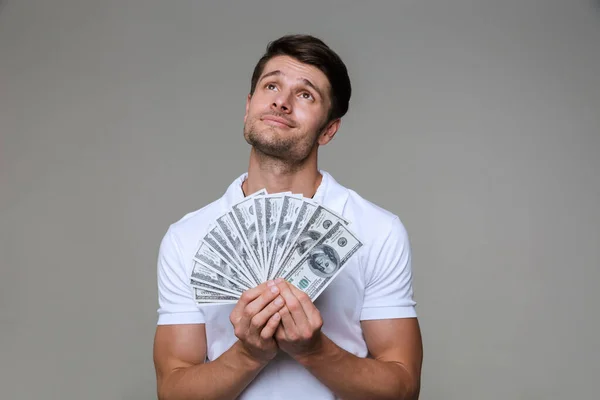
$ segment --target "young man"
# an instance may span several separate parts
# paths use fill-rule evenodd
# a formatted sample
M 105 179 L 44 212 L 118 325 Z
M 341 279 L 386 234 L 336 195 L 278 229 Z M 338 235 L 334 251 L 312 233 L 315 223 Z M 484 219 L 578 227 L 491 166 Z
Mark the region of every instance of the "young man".
M 254 70 L 244 118 L 244 137 L 251 147 L 248 171 L 235 180 L 220 199 L 186 216 L 170 226 L 161 243 L 158 262 L 159 308 L 154 353 L 159 398 L 165 400 L 220 399 L 417 399 L 419 394 L 422 356 L 422 342 L 413 299 L 410 247 L 406 231 L 397 216 L 373 204 L 336 182 L 332 176 L 317 167 L 318 148 L 332 141 L 348 108 L 351 87 L 345 65 L 337 55 L 319 39 L 305 35 L 289 35 L 272 42 Z M 314 303 L 302 291 L 285 281 L 269 281 L 244 292 L 237 304 L 198 306 L 188 283 L 196 247 L 211 222 L 233 204 L 263 188 L 269 193 L 287 192 L 300 193 L 348 218 L 364 245 Z M 324 252 L 312 262 L 324 271 L 331 273 L 328 255 Z

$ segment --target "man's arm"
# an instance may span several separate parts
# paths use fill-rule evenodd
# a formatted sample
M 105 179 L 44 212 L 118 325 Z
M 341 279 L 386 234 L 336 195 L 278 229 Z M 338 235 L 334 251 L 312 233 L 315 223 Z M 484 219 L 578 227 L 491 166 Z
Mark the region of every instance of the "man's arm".
M 246 355 L 240 348 L 240 342 L 236 342 L 232 347 L 212 362 L 204 363 L 206 355 L 206 338 L 204 324 L 188 324 L 186 325 L 163 325 L 157 327 L 154 346 L 154 360 L 156 368 L 158 398 L 162 400 L 223 399 L 234 399 L 250 383 L 264 366 Z
M 157 378 L 157 391 L 159 400 L 232 399 L 236 398 L 277 353 L 277 347 L 273 338 L 274 333 L 280 321 L 277 312 L 283 305 L 283 301 L 278 295 L 278 288 L 271 283 L 265 283 L 243 293 L 232 312 L 230 317 L 235 333 L 239 340 L 229 349 L 212 362 L 204 363 L 207 351 L 205 324 L 161 325 L 157 327 L 154 345 L 154 360 Z
M 360 358 L 342 349 L 323 334 L 321 350 L 298 360 L 315 376 L 339 396 L 346 400 L 357 399 L 390 399 L 415 400 L 419 398 L 422 351 L 418 322 L 416 318 L 362 321 L 363 330 L 370 354 L 372 358 Z
M 282 323 L 275 335 L 280 347 L 294 358 L 338 396 L 346 400 L 359 399 L 392 399 L 415 400 L 419 397 L 422 359 L 422 342 L 419 324 L 417 318 L 402 318 L 362 321 L 363 332 L 371 358 L 360 358 L 339 347 L 321 332 L 322 321 L 319 312 L 306 294 L 297 289 L 292 285 L 283 283 L 280 287 L 282 296 L 286 302 L 286 306 L 280 311 Z

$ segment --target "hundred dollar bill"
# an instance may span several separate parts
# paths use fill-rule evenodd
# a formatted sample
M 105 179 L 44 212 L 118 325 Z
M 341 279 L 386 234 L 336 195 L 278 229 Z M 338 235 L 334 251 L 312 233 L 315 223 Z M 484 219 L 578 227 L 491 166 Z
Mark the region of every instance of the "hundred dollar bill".
M 209 291 L 205 289 L 194 287 L 194 291 L 195 301 L 198 303 L 215 303 L 213 304 L 226 303 L 235 304 L 239 300 L 235 296 L 218 293 Z
M 240 260 L 245 270 L 249 275 L 252 280 L 254 285 L 260 285 L 262 282 L 261 275 L 255 266 L 249 251 L 245 245 L 244 242 L 235 225 L 233 213 L 230 211 L 217 219 L 217 223 L 223 232 L 227 240 Z
M 338 222 L 310 248 L 295 266 L 287 271 L 283 278 L 304 292 L 314 301 L 330 283 L 342 270 L 348 260 L 363 244 L 349 229 L 342 221 Z
M 192 284 L 199 282 L 221 290 L 222 291 L 229 292 L 229 294 L 241 295 L 245 289 L 232 281 L 230 281 L 228 277 L 225 277 L 217 273 L 196 260 L 194 260 L 194 265 L 191 277 Z
M 233 250 L 229 245 L 223 233 L 218 226 L 210 226 L 208 233 L 204 236 L 203 240 L 211 249 L 214 252 L 223 260 L 236 269 L 240 276 L 241 280 L 245 283 L 245 287 L 249 288 L 253 286 L 251 283 L 253 279 L 249 278 L 249 273 L 244 272 L 244 268 L 241 267 L 241 263 L 238 259 L 237 256 Z
M 270 263 L 271 258 L 273 254 L 273 246 L 282 204 L 284 195 L 291 195 L 290 191 L 285 193 L 272 194 L 264 197 L 265 201 L 265 207 L 264 211 L 265 217 L 265 233 L 266 239 L 265 254 L 267 255 L 266 266 Z
M 254 264 L 260 274 L 261 281 L 266 280 L 266 275 L 263 270 L 263 264 L 261 256 L 262 251 L 259 249 L 258 226 L 256 216 L 254 198 L 264 196 L 267 191 L 263 189 L 255 194 L 247 197 L 240 202 L 232 206 L 232 214 L 229 216 L 232 218 L 240 236 L 243 241 L 246 248 L 250 250 L 250 256 L 253 258 Z
M 264 196 L 253 198 L 255 208 L 254 206 L 256 217 L 257 228 L 256 230 L 258 235 L 259 245 L 259 249 L 261 260 L 263 266 L 267 264 L 266 261 L 267 259 L 265 253 L 265 224 L 264 207 L 265 203 Z
M 212 250 L 206 242 L 202 241 L 194 257 L 194 260 L 199 262 L 204 266 L 242 287 L 248 287 L 249 285 L 244 282 L 244 278 L 239 274 L 235 267 L 228 263 Z
M 284 260 L 293 244 L 300 233 L 307 223 L 318 206 L 316 203 L 309 199 L 304 198 L 301 206 L 298 211 L 297 216 L 293 224 L 290 232 L 284 243 L 279 262 L 276 269 L 269 278 L 272 279 L 277 276 L 281 265 L 281 261 Z
M 338 222 L 342 222 L 345 226 L 349 222 L 341 216 L 330 210 L 320 205 L 319 204 L 312 214 L 311 217 L 299 234 L 283 260 L 279 264 L 280 266 L 276 276 L 281 276 L 286 273 L 289 269 L 295 266 L 310 247 Z
M 193 288 L 197 288 L 217 293 L 225 294 L 227 295 L 239 297 L 239 295 L 232 293 L 226 291 L 215 287 L 208 284 L 204 282 L 196 280 L 192 278 L 191 280 L 190 278 L 190 284 Z
M 302 195 L 284 195 L 283 198 L 276 231 L 272 245 L 272 255 L 269 262 L 267 270 L 267 280 L 276 277 L 272 274 L 279 269 L 277 264 L 283 252 L 285 242 L 298 215 L 299 210 L 303 202 Z

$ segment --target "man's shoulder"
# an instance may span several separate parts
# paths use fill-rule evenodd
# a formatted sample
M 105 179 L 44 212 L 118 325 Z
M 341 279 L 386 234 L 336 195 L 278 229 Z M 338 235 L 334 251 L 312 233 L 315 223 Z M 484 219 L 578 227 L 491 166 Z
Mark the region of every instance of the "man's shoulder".
M 186 247 L 197 243 L 202 235 L 207 231 L 209 224 L 219 216 L 223 207 L 223 196 L 205 205 L 200 208 L 185 214 L 179 219 L 170 224 L 167 234 L 171 235 L 179 242 Z
M 361 194 L 353 187 L 348 186 L 338 181 L 330 174 L 323 172 L 328 175 L 328 179 L 330 183 L 330 187 L 328 191 L 328 202 L 336 208 L 342 208 L 344 216 L 349 218 L 354 221 L 359 221 L 365 225 L 379 225 L 387 223 L 399 217 L 389 210 L 377 204 L 370 199 Z
M 336 193 L 336 197 L 345 197 L 343 209 L 345 215 L 353 221 L 360 221 L 361 225 L 368 226 L 379 226 L 387 224 L 396 219 L 399 219 L 398 215 L 378 204 L 369 198 L 358 192 L 355 188 L 343 185 L 334 180 L 334 188 L 332 192 Z
M 399 215 L 360 194 L 356 190 L 349 188 L 345 188 L 348 194 L 346 205 L 344 208 L 344 216 L 349 220 L 356 231 L 364 237 L 368 244 L 374 245 L 380 243 L 393 236 L 395 240 L 404 240 L 408 238 L 408 234 L 404 225 Z
M 362 195 L 353 189 L 347 188 L 348 194 L 348 200 L 347 207 L 360 215 L 360 218 L 366 222 L 377 225 L 381 223 L 385 223 L 397 218 L 399 218 L 398 215 Z

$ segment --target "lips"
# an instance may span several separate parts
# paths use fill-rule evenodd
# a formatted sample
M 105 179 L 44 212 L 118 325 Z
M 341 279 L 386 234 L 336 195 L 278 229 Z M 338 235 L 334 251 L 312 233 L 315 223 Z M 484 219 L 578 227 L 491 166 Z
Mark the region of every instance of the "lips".
M 272 125 L 277 126 L 293 127 L 293 124 L 287 120 L 283 118 L 271 115 L 266 115 L 262 117 L 263 122 L 265 122 Z

